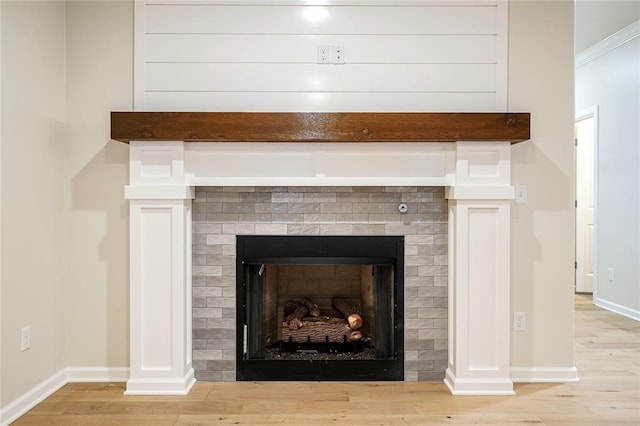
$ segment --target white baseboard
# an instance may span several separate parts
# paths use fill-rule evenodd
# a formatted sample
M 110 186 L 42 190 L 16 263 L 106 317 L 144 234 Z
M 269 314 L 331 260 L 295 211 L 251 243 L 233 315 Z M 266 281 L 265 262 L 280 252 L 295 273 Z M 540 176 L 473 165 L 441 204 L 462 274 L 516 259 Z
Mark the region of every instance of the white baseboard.
M 126 395 L 187 395 L 196 382 L 194 369 L 191 367 L 184 377 L 179 379 L 148 379 L 132 378 L 127 381 L 127 387 L 124 393 Z
M 575 367 L 561 368 L 551 368 L 538 367 L 526 368 L 512 367 L 510 370 L 512 381 L 518 383 L 562 383 L 579 382 L 579 378 Z
M 89 368 L 78 368 L 70 367 L 62 370 L 35 386 L 16 399 L 5 406 L 0 408 L 0 426 L 7 426 L 58 390 L 67 383 L 72 382 L 125 382 L 129 377 L 129 368 L 107 368 L 103 367 Z
M 67 383 L 67 379 L 65 369 L 64 369 L 50 377 L 32 388 L 16 399 L 0 409 L 0 424 L 3 426 L 8 425 L 24 414 L 32 408 L 55 392 Z
M 129 378 L 129 368 L 124 367 L 120 368 L 114 368 L 98 367 L 94 368 L 76 367 L 70 367 L 66 369 L 67 375 L 67 382 L 126 382 Z
M 449 368 L 446 370 L 444 382 L 453 396 L 462 395 L 501 395 L 499 396 L 515 395 L 513 388 L 513 382 L 507 378 L 471 378 L 459 379 Z
M 593 303 L 597 306 L 617 314 L 622 315 L 637 321 L 640 321 L 640 311 L 633 309 L 599 298 L 594 298 Z

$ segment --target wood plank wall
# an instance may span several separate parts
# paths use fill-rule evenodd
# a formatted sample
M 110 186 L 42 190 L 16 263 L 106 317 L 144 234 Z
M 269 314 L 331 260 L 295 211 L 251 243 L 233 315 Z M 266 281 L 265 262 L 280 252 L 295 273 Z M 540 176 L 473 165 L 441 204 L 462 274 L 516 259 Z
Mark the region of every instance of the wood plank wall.
M 136 4 L 136 62 L 135 103 L 138 111 L 444 111 L 506 111 L 506 2 L 499 0 L 328 1 L 326 6 L 308 6 L 298 0 L 262 1 L 186 1 L 149 0 Z M 317 64 L 317 49 L 319 45 L 345 46 L 345 64 Z

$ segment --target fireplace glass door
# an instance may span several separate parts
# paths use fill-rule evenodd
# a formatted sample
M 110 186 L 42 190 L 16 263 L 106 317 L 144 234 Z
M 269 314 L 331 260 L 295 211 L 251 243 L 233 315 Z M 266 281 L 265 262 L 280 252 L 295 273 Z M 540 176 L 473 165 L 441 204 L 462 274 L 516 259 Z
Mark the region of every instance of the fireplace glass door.
M 237 380 L 403 380 L 403 375 L 403 303 L 403 237 L 238 236 L 237 249 L 238 330 L 237 335 Z

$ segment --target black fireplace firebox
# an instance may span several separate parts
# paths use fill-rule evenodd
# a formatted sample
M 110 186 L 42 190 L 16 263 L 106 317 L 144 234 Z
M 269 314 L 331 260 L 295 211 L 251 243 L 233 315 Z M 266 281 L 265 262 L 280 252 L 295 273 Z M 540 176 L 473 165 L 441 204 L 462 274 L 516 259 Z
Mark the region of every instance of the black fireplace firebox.
M 330 381 L 404 380 L 403 300 L 404 286 L 404 236 L 237 236 L 237 292 L 236 377 L 238 381 L 271 380 Z

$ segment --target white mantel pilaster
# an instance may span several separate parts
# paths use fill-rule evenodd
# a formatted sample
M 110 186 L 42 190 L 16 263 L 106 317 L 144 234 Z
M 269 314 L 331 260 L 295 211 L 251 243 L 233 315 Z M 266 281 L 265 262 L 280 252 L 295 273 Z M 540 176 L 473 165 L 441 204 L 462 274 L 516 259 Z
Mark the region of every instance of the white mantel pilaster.
M 473 143 L 457 142 L 456 147 L 456 184 L 446 189 L 449 206 L 449 359 L 445 383 L 454 395 L 502 394 L 507 395 L 514 394 L 512 381 L 510 377 L 510 280 L 510 205 L 515 193 L 510 183 L 510 143 Z
M 445 186 L 449 200 L 449 362 L 445 382 L 453 394 L 514 394 L 509 372 L 509 251 L 510 205 L 514 192 L 510 184 L 510 142 L 494 142 L 337 144 L 325 143 L 203 143 L 131 141 L 130 184 L 124 192 L 130 201 L 131 271 L 131 375 L 125 394 L 186 394 L 195 381 L 191 361 L 191 202 L 195 185 L 246 185 L 250 186 L 299 185 L 330 186 L 393 185 Z
M 194 371 L 192 367 L 192 304 L 191 205 L 194 194 L 193 188 L 184 185 L 184 142 L 166 142 L 154 148 L 146 144 L 131 143 L 130 164 L 130 185 L 125 188 L 125 197 L 130 200 L 130 375 L 125 395 L 186 395 L 195 382 Z

